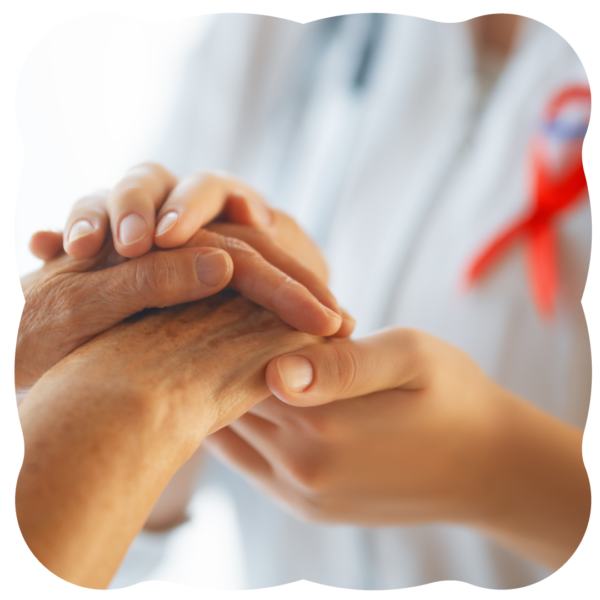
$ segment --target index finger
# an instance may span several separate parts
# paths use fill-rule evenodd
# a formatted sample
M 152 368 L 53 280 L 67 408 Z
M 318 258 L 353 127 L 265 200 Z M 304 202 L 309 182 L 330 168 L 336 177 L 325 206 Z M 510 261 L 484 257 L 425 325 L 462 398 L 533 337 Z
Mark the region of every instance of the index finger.
M 108 209 L 115 247 L 118 253 L 129 258 L 141 256 L 151 249 L 154 241 L 155 223 L 155 216 L 158 209 L 169 195 L 177 183 L 176 178 L 162 166 L 151 163 L 144 163 L 131 168 L 112 190 L 108 198 Z
M 273 215 L 260 195 L 242 182 L 228 175 L 221 173 L 205 173 L 199 172 L 185 177 L 171 192 L 157 214 L 157 225 L 154 242 L 160 248 L 169 248 L 179 246 L 185 243 L 202 227 L 229 210 L 234 211 L 238 222 L 248 225 L 268 224 L 272 221 Z

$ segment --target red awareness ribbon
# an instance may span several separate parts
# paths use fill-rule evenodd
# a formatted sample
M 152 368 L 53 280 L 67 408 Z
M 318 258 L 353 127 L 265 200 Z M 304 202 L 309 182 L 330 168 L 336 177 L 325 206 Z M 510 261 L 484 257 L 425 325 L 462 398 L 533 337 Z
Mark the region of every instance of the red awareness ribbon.
M 527 244 L 527 261 L 530 284 L 537 309 L 543 317 L 551 317 L 554 312 L 554 306 L 558 290 L 558 266 L 557 237 L 555 222 L 558 216 L 586 198 L 587 186 L 581 156 L 581 146 L 590 117 L 574 125 L 559 119 L 566 107 L 575 103 L 591 105 L 590 87 L 582 85 L 572 85 L 561 90 L 550 100 L 543 115 L 542 132 L 536 132 L 532 138 L 530 154 L 532 173 L 532 202 L 524 214 L 498 234 L 473 260 L 467 272 L 467 286 L 471 286 L 485 275 L 514 242 L 525 237 Z M 557 138 L 563 150 L 570 150 L 576 157 L 557 171 L 550 162 L 550 142 L 556 142 Z

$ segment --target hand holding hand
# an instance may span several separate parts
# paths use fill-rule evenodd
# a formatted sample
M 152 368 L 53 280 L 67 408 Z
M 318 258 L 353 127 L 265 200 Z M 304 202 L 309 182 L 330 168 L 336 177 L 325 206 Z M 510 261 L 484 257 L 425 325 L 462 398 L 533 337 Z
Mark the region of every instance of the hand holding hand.
M 205 445 L 256 478 L 260 485 L 302 515 L 312 520 L 370 525 L 406 524 L 428 521 L 457 521 L 469 515 L 475 506 L 487 453 L 493 416 L 488 400 L 495 387 L 466 355 L 428 335 L 409 330 L 391 329 L 357 341 L 338 340 L 271 361 L 265 377 L 274 396 L 264 401 L 226 429 L 209 438 Z
M 205 176 L 197 189 L 188 182 L 176 187 L 167 199 L 167 209 L 176 200 L 181 189 L 192 194 L 191 199 L 184 195 L 181 222 L 166 240 L 155 238 L 165 247 L 184 241 L 184 248 L 148 252 L 153 236 L 130 245 L 113 240 L 108 228 L 112 217 L 114 233 L 122 238 L 121 223 L 126 217 L 121 213 L 135 209 L 154 223 L 153 205 L 163 202 L 172 182 L 168 173 L 156 165 L 143 165 L 133 169 L 111 193 L 100 192 L 81 199 L 74 207 L 65 232 L 64 246 L 71 256 L 62 252 L 63 235 L 41 231 L 32 237 L 31 248 L 35 255 L 47 261 L 43 268 L 21 280 L 26 301 L 18 337 L 16 361 L 16 384 L 19 395 L 23 395 L 45 371 L 85 341 L 144 308 L 170 306 L 207 297 L 228 286 L 260 305 L 278 314 L 283 321 L 302 331 L 316 335 L 349 335 L 355 322 L 348 316 L 340 317 L 341 311 L 322 279 L 300 261 L 284 250 L 271 234 L 251 226 L 219 223 L 207 229 L 197 228 L 197 223 L 214 216 L 219 208 L 211 205 L 225 202 L 231 214 L 242 221 L 250 221 L 251 202 L 247 197 L 229 196 L 221 188 L 226 185 L 216 176 Z M 292 226 L 276 229 L 290 239 L 294 238 Z
M 15 379 L 17 392 L 22 395 L 50 368 L 82 344 L 126 318 L 146 308 L 167 306 L 201 299 L 216 293 L 225 287 L 232 277 L 233 269 L 231 257 L 221 249 L 210 247 L 181 249 L 170 252 L 155 252 L 130 261 L 118 255 L 109 239 L 94 258 L 75 259 L 60 252 L 39 270 L 23 278 L 22 283 L 25 302 L 17 340 L 15 363 Z M 39 244 L 52 245 L 52 236 L 42 232 L 34 238 Z
M 72 582 L 96 588 L 107 585 L 127 549 L 168 480 L 199 446 L 204 436 L 228 424 L 269 394 L 263 377 L 267 362 L 279 353 L 293 351 L 321 340 L 292 329 L 272 313 L 226 290 L 206 300 L 157 311 L 122 322 L 70 353 L 39 380 L 19 407 L 26 450 L 16 494 L 18 520 L 26 542 L 41 562 L 56 574 Z
M 247 226 L 268 234 L 284 249 L 298 258 L 325 281 L 327 277 L 327 268 L 318 248 L 287 214 L 270 208 L 261 196 L 249 186 L 227 174 L 221 173 L 193 173 L 179 181 L 162 166 L 152 163 L 144 163 L 131 168 L 112 190 L 105 204 L 94 202 L 79 202 L 73 208 L 66 224 L 63 243 L 66 252 L 76 258 L 89 258 L 99 252 L 110 226 L 118 254 L 127 257 L 142 256 L 155 245 L 161 248 L 173 248 L 185 244 L 203 227 L 216 220 Z
M 63 240 L 65 252 L 76 258 L 91 258 L 99 251 L 110 227 L 117 252 L 124 257 L 139 257 L 154 248 L 164 249 L 196 245 L 212 245 L 214 237 L 202 233 L 205 227 L 225 237 L 226 250 L 232 254 L 237 271 L 246 268 L 246 262 L 254 260 L 256 251 L 273 266 L 306 287 L 316 299 L 343 319 L 342 323 L 334 321 L 327 322 L 326 329 L 318 330 L 322 323 L 312 325 L 315 335 L 350 336 L 355 321 L 342 311 L 326 286 L 327 266 L 317 247 L 292 218 L 283 212 L 269 208 L 264 199 L 249 186 L 227 174 L 204 172 L 192 173 L 179 181 L 162 166 L 152 163 L 144 163 L 131 168 L 102 201 L 85 199 L 74 206 L 66 224 Z M 297 309 L 287 314 L 278 313 L 283 320 L 302 330 L 305 326 L 301 316 L 293 317 Z M 241 259 L 242 255 L 249 255 L 245 263 Z M 247 296 L 264 306 L 261 300 Z M 235 290 L 236 281 L 234 273 L 232 284 Z M 246 296 L 248 290 L 240 291 Z
M 400 329 L 390 329 L 360 340 L 336 340 L 273 360 L 267 368 L 266 379 L 273 396 L 206 440 L 205 446 L 231 464 L 289 510 L 310 520 L 374 526 L 440 522 L 467 525 L 485 532 L 515 550 L 556 569 L 567 560 L 582 538 L 589 514 L 589 484 L 581 456 L 581 432 L 538 409 L 492 382 L 464 352 L 421 332 Z

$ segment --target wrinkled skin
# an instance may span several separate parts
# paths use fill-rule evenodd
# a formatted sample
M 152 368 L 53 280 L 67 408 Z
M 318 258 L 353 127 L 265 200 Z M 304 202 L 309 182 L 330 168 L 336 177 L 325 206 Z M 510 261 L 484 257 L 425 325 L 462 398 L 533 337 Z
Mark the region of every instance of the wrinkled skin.
M 111 243 L 106 243 L 97 257 L 90 259 L 74 259 L 63 253 L 37 271 L 24 277 L 21 282 L 26 302 L 21 319 L 17 341 L 15 361 L 15 380 L 17 392 L 23 394 L 50 368 L 75 349 L 116 322 L 111 323 L 105 310 L 97 310 L 112 305 L 116 313 L 122 313 L 121 307 L 115 306 L 116 300 L 110 302 L 111 287 L 108 279 L 105 286 L 94 285 L 97 271 L 124 263 L 126 259 L 117 254 Z M 132 287 L 138 278 L 144 276 L 141 272 L 131 282 Z
M 225 291 L 206 300 L 138 315 L 104 332 L 76 349 L 43 375 L 18 407 L 25 441 L 25 458 L 18 482 L 16 498 L 17 515 L 23 536 L 35 556 L 52 572 L 73 583 L 90 587 L 106 587 L 165 485 L 181 465 L 197 450 L 205 435 L 224 427 L 270 394 L 263 377 L 268 361 L 280 354 L 323 341 L 292 329 L 272 313 L 231 292 Z
M 130 260 L 117 254 L 109 234 L 99 254 L 91 258 L 74 258 L 62 252 L 47 261 L 41 269 L 23 278 L 22 285 L 26 301 L 21 320 L 16 347 L 15 378 L 17 393 L 21 398 L 48 369 L 88 340 L 142 309 L 171 306 L 208 297 L 228 286 L 275 313 L 292 326 L 315 335 L 331 335 L 339 329 L 341 319 L 322 304 L 317 298 L 333 306 L 335 301 L 323 283 L 293 258 L 285 256 L 279 247 L 264 236 L 251 240 L 261 251 L 255 249 L 249 244 L 227 235 L 222 226 L 223 235 L 216 231 L 201 230 L 182 248 L 163 251 L 157 250 Z M 228 272 L 219 284 L 208 286 L 198 280 L 195 268 L 196 257 L 218 252 L 228 267 Z M 348 335 L 352 330 L 345 326 L 340 333 Z

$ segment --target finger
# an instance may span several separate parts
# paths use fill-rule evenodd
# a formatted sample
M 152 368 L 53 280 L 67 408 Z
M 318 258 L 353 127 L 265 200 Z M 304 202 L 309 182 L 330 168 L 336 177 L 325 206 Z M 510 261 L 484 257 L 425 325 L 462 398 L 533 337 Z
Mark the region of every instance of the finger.
M 343 321 L 339 331 L 335 333 L 335 337 L 348 337 L 354 329 L 355 321 L 347 312 L 341 310 L 335 298 L 323 280 L 294 256 L 288 252 L 270 235 L 257 229 L 228 223 L 216 223 L 210 225 L 205 229 L 230 237 L 242 240 L 260 253 L 265 260 L 303 285 L 315 296 L 320 303 L 332 310 L 342 317 Z
M 102 330 L 146 308 L 160 308 L 198 300 L 213 295 L 225 287 L 229 282 L 233 273 L 233 264 L 230 256 L 220 248 L 202 247 L 149 253 L 143 256 L 103 270 L 81 274 L 87 279 L 81 287 L 85 292 L 85 297 L 75 304 L 91 319 L 97 319 Z
M 252 414 L 280 427 L 288 427 L 297 421 L 298 416 L 302 416 L 306 411 L 306 407 L 295 407 L 282 402 L 276 397 L 272 395 L 253 406 L 248 410 L 248 414 Z
M 311 431 L 309 423 L 303 423 L 302 417 L 284 428 L 278 426 L 253 414 L 246 413 L 228 426 L 235 433 L 266 460 L 270 465 L 273 475 L 290 492 L 296 489 L 310 488 L 312 484 L 316 483 L 316 465 L 323 465 L 326 449 L 318 435 Z M 317 411 L 322 411 L 322 406 L 312 408 L 304 408 L 302 412 Z
M 254 302 L 274 312 L 286 323 L 299 330 L 313 335 L 328 336 L 339 330 L 342 320 L 337 313 L 319 302 L 308 289 L 271 264 L 257 251 L 241 240 L 227 237 L 201 229 L 189 243 L 221 248 L 231 256 L 235 269 L 229 286 Z
M 254 414 L 246 413 L 228 425 L 230 429 L 252 446 L 258 452 L 272 465 L 274 464 L 274 456 L 277 452 L 275 445 L 277 434 L 281 431 L 280 427 Z
M 108 217 L 106 204 L 109 192 L 105 189 L 84 197 L 75 203 L 67 220 L 64 233 L 63 246 L 66 253 L 75 258 L 91 258 L 97 255 L 104 243 L 108 227 Z
M 155 217 L 157 209 L 162 205 L 177 183 L 176 178 L 168 171 L 159 165 L 148 163 L 131 168 L 117 184 L 111 192 L 108 199 L 108 208 L 115 247 L 121 256 L 132 257 L 137 257 L 149 251 L 153 245 L 155 228 Z
M 294 219 L 284 212 L 276 210 L 271 210 L 274 216 L 272 224 L 265 229 L 278 241 L 286 248 L 293 249 L 293 254 L 298 257 L 313 271 L 321 278 L 324 283 L 328 283 L 328 270 L 327 265 L 319 248 L 317 245 L 298 224 Z
M 318 247 L 302 229 L 295 220 L 284 212 L 274 209 L 269 209 L 270 221 L 261 221 L 255 218 L 249 210 L 247 200 L 232 195 L 227 201 L 222 215 L 227 222 L 238 225 L 250 225 L 255 229 L 267 233 L 286 249 L 293 249 L 293 255 L 303 261 L 325 284 L 328 280 L 328 271 L 326 263 Z M 263 200 L 263 206 L 267 206 Z
M 289 440 L 289 432 L 284 432 L 280 427 L 253 414 L 246 413 L 228 425 L 229 429 L 250 446 L 268 463 L 272 471 L 276 473 L 280 471 L 282 452 L 286 445 L 286 440 Z M 286 437 L 285 441 L 279 438 L 282 433 Z
M 346 338 L 350 336 L 353 332 L 355 328 L 356 321 L 347 311 L 340 307 L 341 315 L 343 320 L 339 330 L 331 337 L 338 338 Z
M 180 246 L 187 242 L 200 228 L 228 210 L 246 225 L 269 224 L 272 218 L 270 211 L 261 196 L 241 182 L 231 177 L 212 173 L 195 173 L 182 180 L 171 192 L 158 213 L 154 244 L 163 248 Z
M 60 253 L 63 247 L 63 235 L 60 233 L 49 231 L 40 231 L 33 234 L 29 244 L 30 250 L 35 257 L 45 261 L 52 259 Z
M 359 340 L 333 340 L 329 343 L 305 349 L 290 355 L 271 360 L 266 371 L 266 382 L 272 393 L 283 402 L 298 406 L 315 406 L 336 400 L 361 396 L 371 393 L 400 387 L 415 389 L 422 385 L 424 374 L 423 358 L 429 337 L 413 330 L 393 328 Z
M 215 456 L 231 467 L 245 474 L 255 478 L 265 480 L 272 477 L 272 468 L 265 458 L 250 445 L 227 426 L 208 436 L 202 441 L 202 446 Z

